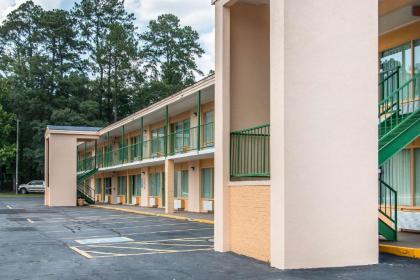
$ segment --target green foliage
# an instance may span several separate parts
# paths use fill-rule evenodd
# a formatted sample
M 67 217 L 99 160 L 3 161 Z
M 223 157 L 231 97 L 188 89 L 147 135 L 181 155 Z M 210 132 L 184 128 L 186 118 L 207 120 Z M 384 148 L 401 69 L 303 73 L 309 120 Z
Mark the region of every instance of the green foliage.
M 150 82 L 160 81 L 163 84 L 159 87 L 166 89 L 166 95 L 185 87 L 194 83 L 195 74 L 203 75 L 202 71 L 199 70 L 196 61 L 196 57 L 201 57 L 204 51 L 200 46 L 198 42 L 199 34 L 189 26 L 181 27 L 179 18 L 171 14 L 162 14 L 155 20 L 150 21 L 146 32 L 141 34 L 141 38 L 144 42 L 144 46 L 141 52 L 142 56 L 145 61 L 145 68 L 150 75 Z M 157 84 L 147 86 L 154 88 Z
M 198 43 L 199 35 L 190 26 L 182 27 L 177 16 L 165 14 L 150 22 L 146 30 L 140 34 L 134 24 L 135 20 L 134 15 L 125 10 L 123 0 L 82 0 L 69 11 L 59 10 L 46 10 L 30 1 L 21 4 L 16 10 L 12 11 L 0 25 L 0 187 L 2 170 L 9 174 L 13 174 L 15 153 L 16 119 L 20 119 L 20 166 L 21 180 L 26 180 L 42 178 L 44 154 L 44 134 L 47 124 L 66 125 L 103 126 L 145 107 L 194 82 L 195 74 L 202 75 L 196 64 L 196 58 L 202 55 L 203 51 Z
M 2 104 L 6 102 L 6 100 L 9 96 L 10 90 L 7 84 L 7 81 L 3 79 L 0 79 L 0 166 L 6 166 L 6 168 L 10 168 L 10 164 L 15 156 L 16 148 L 15 144 L 13 143 L 11 138 L 14 132 L 15 126 L 14 128 L 15 115 L 12 113 L 6 112 L 3 107 Z

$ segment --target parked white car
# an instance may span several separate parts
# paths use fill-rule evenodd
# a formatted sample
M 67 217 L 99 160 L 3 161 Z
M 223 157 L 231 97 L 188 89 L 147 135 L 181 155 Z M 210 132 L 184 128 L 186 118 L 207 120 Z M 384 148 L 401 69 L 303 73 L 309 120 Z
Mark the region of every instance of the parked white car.
M 34 180 L 27 183 L 28 184 L 23 184 L 19 185 L 18 190 L 18 192 L 22 194 L 33 193 L 37 192 L 38 193 L 44 193 L 45 191 L 45 182 L 41 180 Z

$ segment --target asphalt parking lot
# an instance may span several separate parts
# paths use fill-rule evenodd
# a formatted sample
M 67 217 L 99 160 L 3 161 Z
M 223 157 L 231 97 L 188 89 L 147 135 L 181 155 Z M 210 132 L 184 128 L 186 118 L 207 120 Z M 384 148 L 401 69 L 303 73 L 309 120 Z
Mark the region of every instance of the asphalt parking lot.
M 275 269 L 264 263 L 231 253 L 221 254 L 213 251 L 213 229 L 212 225 L 170 219 L 161 217 L 144 216 L 110 210 L 85 207 L 81 208 L 73 207 L 47 208 L 42 205 L 42 198 L 19 197 L 15 198 L 0 197 L 0 279 L 418 279 L 420 274 L 420 261 L 383 255 L 379 265 L 364 267 L 283 271 Z

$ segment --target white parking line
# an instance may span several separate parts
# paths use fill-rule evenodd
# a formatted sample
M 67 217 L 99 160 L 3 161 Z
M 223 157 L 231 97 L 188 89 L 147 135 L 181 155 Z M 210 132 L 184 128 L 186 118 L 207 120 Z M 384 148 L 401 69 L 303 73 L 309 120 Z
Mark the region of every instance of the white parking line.
M 148 234 L 165 233 L 181 232 L 188 231 L 196 231 L 205 230 L 209 230 L 214 229 L 212 227 L 208 228 L 198 228 L 190 229 L 172 230 L 160 231 L 150 232 L 132 233 L 128 233 L 123 235 L 131 235 L 129 236 L 138 235 Z
M 123 244 L 110 243 L 108 244 L 93 244 L 69 247 L 87 258 L 97 258 L 111 257 L 132 256 L 146 255 L 161 254 L 167 254 L 191 252 L 202 251 L 209 251 L 213 250 L 212 243 L 206 244 L 199 244 L 203 242 L 208 242 L 208 239 L 213 237 L 199 237 L 193 238 L 193 237 L 169 239 L 159 240 L 141 241 L 127 242 Z M 157 245 L 164 246 L 161 248 L 151 248 L 146 246 L 153 246 Z M 178 249 L 174 249 L 173 247 L 179 247 Z M 111 252 L 114 248 L 115 252 Z M 125 252 L 121 252 L 121 250 L 125 250 Z M 134 252 L 136 251 L 144 251 L 142 252 Z M 189 242 L 183 244 L 182 242 Z M 187 247 L 185 248 L 179 248 L 181 247 Z

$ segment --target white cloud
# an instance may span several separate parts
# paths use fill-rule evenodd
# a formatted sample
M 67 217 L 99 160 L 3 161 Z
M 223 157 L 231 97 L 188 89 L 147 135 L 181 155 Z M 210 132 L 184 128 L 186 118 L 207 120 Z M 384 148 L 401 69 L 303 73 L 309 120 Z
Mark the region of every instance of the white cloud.
M 4 20 L 9 13 L 20 6 L 22 4 L 28 0 L 0 0 L 0 23 Z M 45 9 L 53 9 L 60 8 L 63 6 L 63 2 L 65 2 L 65 0 L 31 0 L 36 4 L 41 6 Z
M 198 60 L 198 64 L 201 70 L 206 74 L 212 69 L 214 69 L 214 9 L 209 0 L 125 0 L 125 6 L 128 12 L 134 13 L 136 20 L 136 24 L 139 28 L 139 32 L 142 32 L 150 20 L 156 19 L 158 15 L 165 13 L 172 13 L 179 17 L 182 25 L 189 25 L 200 33 L 200 42 L 206 53 Z M 27 0 L 0 0 L 0 24 L 10 12 Z M 63 8 L 67 9 L 72 6 L 69 0 L 32 0 L 37 4 L 41 5 L 45 9 Z
M 126 9 L 130 12 L 134 13 L 140 33 L 145 28 L 150 20 L 156 19 L 160 15 L 164 13 L 171 13 L 179 17 L 182 25 L 189 25 L 200 33 L 200 42 L 206 53 L 198 60 L 199 67 L 206 75 L 210 70 L 214 70 L 214 7 L 211 5 L 209 0 L 126 0 L 125 3 Z

